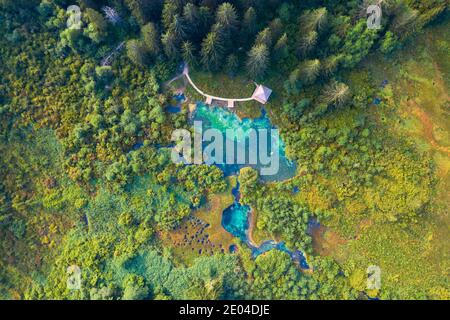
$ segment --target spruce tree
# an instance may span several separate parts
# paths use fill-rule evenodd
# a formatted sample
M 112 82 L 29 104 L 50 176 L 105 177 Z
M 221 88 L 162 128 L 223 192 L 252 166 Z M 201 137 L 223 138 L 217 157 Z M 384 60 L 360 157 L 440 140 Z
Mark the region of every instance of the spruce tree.
M 144 44 L 146 47 L 149 53 L 154 57 L 158 55 L 160 51 L 160 35 L 154 23 L 147 23 L 141 30 L 142 36 Z
M 258 78 L 263 76 L 268 67 L 269 63 L 269 51 L 266 44 L 255 44 L 248 54 L 248 59 L 246 64 L 248 75 L 252 78 Z
M 263 44 L 267 46 L 269 49 L 272 45 L 272 35 L 271 31 L 269 27 L 265 28 L 265 29 L 258 33 L 256 40 L 256 44 Z
M 274 48 L 274 58 L 278 61 L 287 57 L 288 55 L 288 38 L 286 33 L 284 33 L 278 40 L 275 45 Z
M 230 54 L 227 58 L 226 60 L 225 71 L 229 76 L 235 76 L 237 72 L 239 66 L 239 62 L 238 57 L 234 54 Z
M 237 14 L 235 8 L 231 4 L 226 2 L 219 6 L 217 10 L 216 17 L 216 23 L 220 25 L 224 30 L 224 31 L 229 32 L 236 29 L 238 22 Z
M 244 17 L 242 25 L 242 31 L 248 34 L 249 35 L 254 35 L 257 31 L 257 17 L 255 9 L 253 7 L 249 7 L 251 8 L 248 8 L 244 15 Z
M 207 36 L 202 42 L 201 55 L 201 60 L 206 69 L 211 70 L 216 70 L 219 66 L 220 62 L 222 61 L 223 57 L 224 50 L 222 40 L 218 32 L 210 32 Z
M 191 66 L 195 64 L 195 58 L 194 53 L 195 49 L 193 44 L 189 41 L 185 41 L 182 45 L 181 50 L 183 60 Z
M 165 53 L 168 58 L 176 58 L 179 54 L 178 43 L 178 39 L 176 35 L 172 29 L 170 29 L 165 33 L 164 33 L 161 39 Z
M 337 106 L 342 106 L 347 101 L 350 96 L 350 91 L 349 87 L 345 84 L 340 82 L 334 81 L 326 87 L 324 93 L 324 99 L 327 104 L 331 104 Z
M 126 44 L 127 55 L 130 60 L 137 65 L 145 65 L 147 61 L 146 56 L 146 51 L 141 41 L 133 39 L 134 40 L 129 40 Z

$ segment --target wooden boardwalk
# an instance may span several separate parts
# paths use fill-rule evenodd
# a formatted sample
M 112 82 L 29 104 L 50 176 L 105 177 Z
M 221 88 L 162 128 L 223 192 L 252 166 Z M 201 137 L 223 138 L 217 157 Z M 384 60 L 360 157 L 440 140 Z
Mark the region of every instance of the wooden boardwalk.
M 234 108 L 236 102 L 240 102 L 257 101 L 263 104 L 265 104 L 273 91 L 261 85 L 256 84 L 256 89 L 251 97 L 245 98 L 228 98 L 220 97 L 208 94 L 198 88 L 191 78 L 189 74 L 189 70 L 188 66 L 185 62 L 182 74 L 175 77 L 167 82 L 166 85 L 169 85 L 182 77 L 186 86 L 186 79 L 191 86 L 201 95 L 205 98 L 205 104 L 211 105 L 213 101 L 219 101 L 226 102 L 227 108 Z
M 235 106 L 235 102 L 246 102 L 254 100 L 253 96 L 248 98 L 227 98 L 215 96 L 206 93 L 199 89 L 192 80 L 189 75 L 189 69 L 187 64 L 184 65 L 183 74 L 181 75 L 184 75 L 192 87 L 200 94 L 206 98 L 205 102 L 209 105 L 212 104 L 213 99 L 214 100 L 219 101 L 226 102 L 228 107 L 230 108 L 234 108 Z

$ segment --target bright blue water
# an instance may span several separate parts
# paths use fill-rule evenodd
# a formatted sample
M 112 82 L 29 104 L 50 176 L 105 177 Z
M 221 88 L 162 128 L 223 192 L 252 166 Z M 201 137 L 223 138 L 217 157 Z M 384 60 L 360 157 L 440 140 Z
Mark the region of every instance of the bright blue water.
M 239 200 L 240 196 L 239 189 L 239 184 L 234 188 L 232 190 L 232 194 L 234 195 L 235 199 L 234 203 L 229 207 L 224 210 L 222 216 L 222 225 L 226 231 L 230 233 L 234 236 L 240 238 L 243 242 L 248 242 L 247 231 L 249 227 L 249 216 L 251 209 L 249 206 L 244 205 L 240 204 Z
M 309 268 L 306 259 L 301 251 L 290 251 L 282 241 L 278 243 L 273 240 L 266 241 L 260 247 L 256 247 L 248 240 L 249 218 L 252 209 L 249 206 L 243 205 L 239 202 L 240 195 L 239 184 L 232 191 L 235 198 L 234 203 L 223 211 L 222 220 L 222 225 L 226 231 L 239 238 L 250 247 L 254 258 L 264 253 L 273 249 L 279 250 L 288 253 L 294 261 L 298 262 L 301 267 L 305 269 Z M 238 137 L 237 143 L 245 143 L 248 136 L 247 132 L 251 129 L 266 129 L 268 130 L 275 129 L 263 109 L 261 117 L 256 119 L 240 118 L 234 113 L 224 108 L 208 106 L 202 103 L 198 103 L 194 114 L 192 120 L 197 121 L 202 121 L 202 127 L 203 131 L 212 128 L 216 129 L 222 132 L 224 137 L 227 129 L 237 130 L 241 128 L 244 133 L 244 137 Z M 264 182 L 288 180 L 296 175 L 296 165 L 286 157 L 285 146 L 280 137 L 276 141 L 275 146 L 279 151 L 279 169 L 278 173 L 272 176 L 266 176 L 260 175 L 260 179 Z M 226 175 L 237 175 L 240 169 L 249 165 L 238 165 L 216 164 Z M 261 163 L 256 165 L 251 165 L 257 170 L 261 169 Z M 293 192 L 296 193 L 300 190 L 294 188 Z M 271 136 L 273 140 L 275 137 L 271 130 Z
M 139 142 L 135 144 L 131 147 L 132 152 L 133 151 L 137 150 L 143 147 L 145 145 L 141 142 Z
M 290 255 L 291 259 L 299 264 L 302 269 L 309 269 L 309 266 L 303 253 L 298 250 L 292 251 L 287 248 L 284 242 L 277 242 L 273 240 L 269 240 L 263 243 L 258 247 L 255 246 L 248 240 L 249 216 L 252 209 L 248 206 L 240 204 L 239 200 L 240 196 L 239 191 L 239 184 L 232 191 L 235 198 L 234 203 L 223 211 L 222 220 L 222 225 L 226 231 L 242 240 L 245 244 L 251 248 L 252 252 L 252 257 L 255 258 L 262 254 L 274 249 L 285 252 Z M 230 252 L 235 251 L 230 248 Z
M 296 164 L 288 159 L 285 152 L 285 146 L 281 138 L 276 139 L 274 132 L 270 129 L 275 129 L 263 109 L 261 117 L 256 119 L 249 119 L 247 118 L 241 119 L 234 113 L 224 108 L 208 106 L 200 102 L 193 117 L 193 121 L 202 121 L 202 127 L 203 131 L 212 128 L 221 131 L 224 137 L 227 129 L 235 130 L 240 129 L 244 132 L 243 136 L 235 140 L 242 145 L 247 144 L 246 153 L 253 152 L 257 150 L 248 150 L 248 132 L 252 129 L 256 130 L 261 129 L 265 129 L 270 130 L 271 138 L 275 141 L 275 146 L 279 152 L 279 171 L 274 175 L 260 175 L 260 179 L 265 182 L 286 180 L 296 175 Z M 240 169 L 249 165 L 227 164 L 216 164 L 224 172 L 226 176 L 236 175 Z M 258 164 L 254 165 L 250 165 L 258 171 L 263 167 L 258 158 Z M 224 152 L 224 159 L 226 156 L 226 152 Z M 269 148 L 269 152 L 273 151 Z M 270 142 L 267 144 L 270 146 Z
M 310 221 L 308 223 L 307 233 L 310 234 L 312 234 L 315 229 L 319 229 L 321 226 L 320 222 L 316 219 L 310 219 Z
M 236 203 L 235 203 L 223 211 L 222 220 L 222 225 L 228 232 L 246 242 L 247 236 L 246 232 L 249 227 L 248 216 L 250 211 L 250 207 Z
M 169 113 L 180 113 L 181 111 L 181 106 L 169 106 L 165 108 L 165 111 Z
M 273 249 L 279 250 L 285 252 L 290 255 L 291 259 L 299 264 L 302 269 L 309 269 L 309 266 L 305 257 L 303 253 L 299 250 L 292 251 L 287 248 L 284 242 L 280 242 L 278 243 L 273 240 L 270 240 L 262 243 L 260 247 L 252 247 L 252 256 L 256 258 L 258 256 L 264 253 Z
M 175 102 L 176 100 L 176 105 L 174 106 L 169 106 L 165 108 L 165 111 L 169 113 L 180 113 L 182 108 L 181 107 L 181 102 L 182 104 L 185 100 L 185 98 L 184 94 L 179 94 L 174 96 Z

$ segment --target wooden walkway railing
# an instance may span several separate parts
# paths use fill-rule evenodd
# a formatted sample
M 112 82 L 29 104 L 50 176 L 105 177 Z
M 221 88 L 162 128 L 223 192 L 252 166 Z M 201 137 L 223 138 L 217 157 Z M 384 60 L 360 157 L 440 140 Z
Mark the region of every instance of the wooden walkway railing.
M 194 82 L 192 80 L 189 75 L 189 69 L 187 64 L 185 64 L 184 67 L 183 74 L 187 79 L 191 86 L 200 94 L 206 98 L 206 102 L 207 104 L 211 104 L 213 100 L 226 102 L 229 108 L 234 108 L 234 103 L 237 102 L 246 102 L 254 100 L 254 98 L 253 97 L 245 98 L 225 98 L 211 95 L 204 92 L 196 86 Z

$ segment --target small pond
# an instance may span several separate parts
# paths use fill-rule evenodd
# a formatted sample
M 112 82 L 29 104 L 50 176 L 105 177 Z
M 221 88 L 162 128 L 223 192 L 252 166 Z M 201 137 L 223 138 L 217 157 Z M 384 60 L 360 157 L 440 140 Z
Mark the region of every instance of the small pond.
M 269 137 L 275 141 L 274 146 L 279 150 L 279 169 L 277 173 L 269 176 L 259 175 L 262 182 L 283 181 L 291 178 L 296 175 L 296 164 L 286 157 L 285 146 L 281 138 L 273 133 L 272 129 L 276 129 L 272 124 L 263 108 L 260 118 L 252 119 L 247 118 L 241 119 L 227 108 L 208 106 L 203 103 L 198 103 L 195 111 L 191 119 L 193 121 L 202 121 L 202 131 L 212 128 L 218 130 L 222 133 L 224 138 L 227 129 L 236 130 L 242 129 L 244 136 L 240 136 L 241 140 L 237 139 L 236 143 L 246 143 L 248 138 L 247 133 L 252 130 L 265 129 L 272 135 Z M 235 199 L 234 203 L 223 211 L 222 218 L 222 225 L 226 231 L 238 238 L 244 243 L 250 247 L 254 258 L 266 252 L 274 249 L 286 252 L 297 263 L 304 269 L 309 268 L 304 254 L 300 250 L 292 251 L 287 248 L 284 242 L 277 242 L 273 240 L 266 241 L 258 247 L 250 242 L 248 235 L 250 215 L 252 210 L 249 206 L 243 205 L 240 202 L 239 183 L 232 191 Z M 223 171 L 226 176 L 238 175 L 240 169 L 250 165 L 227 164 L 215 164 Z M 237 245 L 232 245 L 228 250 L 232 253 L 237 252 Z M 251 165 L 255 169 L 259 171 L 262 166 L 259 162 L 255 165 Z M 184 100 L 184 96 L 179 96 L 175 99 L 180 102 Z M 297 187 L 293 189 L 293 193 L 297 193 L 301 191 Z M 270 148 L 267 152 L 274 152 Z M 176 110 L 169 109 L 168 112 Z
M 208 106 L 203 103 L 199 103 L 193 116 L 193 121 L 202 121 L 202 127 L 203 131 L 211 128 L 219 130 L 225 136 L 226 130 L 230 129 L 235 131 L 241 129 L 244 134 L 240 139 L 236 139 L 236 143 L 248 145 L 248 133 L 252 130 L 265 129 L 269 131 L 271 135 L 271 139 L 274 139 L 275 145 L 278 149 L 279 153 L 279 171 L 274 175 L 260 175 L 261 180 L 265 182 L 286 180 L 295 176 L 296 172 L 296 167 L 295 163 L 287 158 L 285 151 L 285 146 L 281 138 L 276 137 L 272 129 L 276 129 L 272 124 L 263 108 L 261 117 L 254 119 L 245 118 L 241 119 L 234 113 L 223 107 L 218 107 Z M 217 164 L 227 176 L 236 175 L 241 168 L 249 165 L 229 164 Z M 254 168 L 259 171 L 263 165 L 259 162 L 255 165 L 250 165 Z M 256 152 L 253 150 L 245 150 L 252 152 Z M 224 157 L 227 156 L 225 151 Z
M 224 229 L 236 237 L 240 239 L 251 248 L 253 257 L 255 258 L 264 253 L 274 249 L 285 252 L 290 255 L 291 259 L 299 264 L 302 269 L 309 269 L 309 266 L 303 253 L 298 250 L 292 251 L 287 248 L 284 242 L 277 242 L 273 240 L 269 240 L 264 242 L 258 247 L 251 243 L 248 236 L 249 220 L 251 211 L 250 207 L 239 203 L 239 183 L 233 190 L 233 194 L 235 198 L 234 203 L 223 211 L 222 220 L 222 225 Z M 230 252 L 235 252 L 235 249 L 230 248 Z

